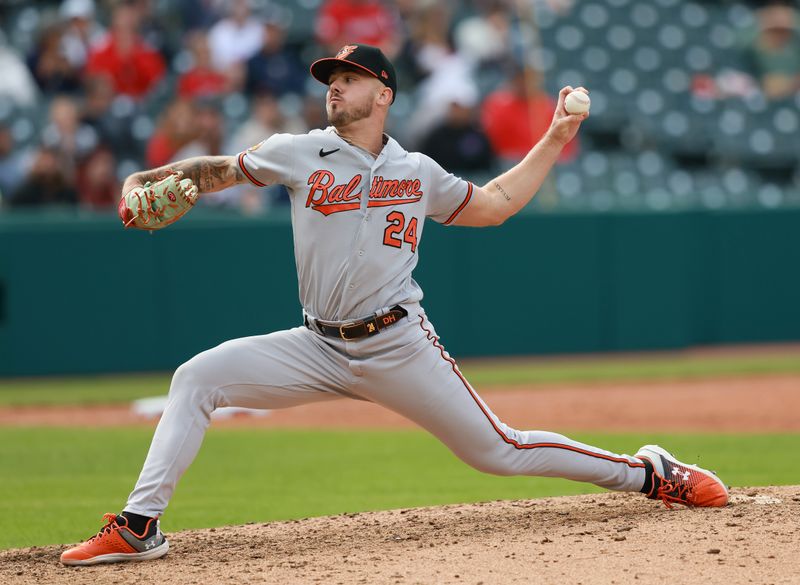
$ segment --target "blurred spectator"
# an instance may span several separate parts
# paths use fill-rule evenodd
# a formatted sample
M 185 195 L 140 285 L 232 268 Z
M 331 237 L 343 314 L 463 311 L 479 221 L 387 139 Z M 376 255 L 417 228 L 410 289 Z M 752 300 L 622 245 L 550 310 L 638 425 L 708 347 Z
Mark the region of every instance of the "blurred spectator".
M 211 26 L 223 16 L 224 6 L 228 0 L 177 0 L 175 3 L 178 15 L 180 16 L 181 29 L 188 32 L 193 32 L 199 30 L 207 31 Z
M 408 33 L 413 55 L 424 77 L 440 67 L 439 60 L 456 52 L 450 36 L 451 9 L 443 3 L 433 3 L 419 7 L 413 14 Z
M 111 114 L 110 109 L 115 96 L 111 79 L 105 76 L 95 76 L 87 79 L 84 85 L 84 95 L 81 122 L 92 127 L 97 135 L 100 141 L 111 144 L 122 143 L 124 138 L 129 132 L 128 128 L 121 129 L 118 123 Z
M 6 97 L 18 107 L 29 107 L 35 105 L 39 97 L 39 92 L 35 81 L 29 69 L 16 51 L 6 44 L 6 38 L 2 30 L 0 30 L 0 70 L 2 74 L 0 78 L 0 97 Z
M 156 51 L 144 42 L 138 31 L 139 25 L 139 12 L 136 6 L 128 2 L 124 2 L 115 6 L 112 16 L 111 28 L 100 44 L 92 49 L 89 56 L 86 71 L 88 76 L 104 75 L 111 78 L 115 92 L 128 95 L 134 98 L 142 98 L 153 88 L 164 75 L 166 66 L 163 57 Z
M 417 105 L 408 123 L 404 129 L 406 133 L 404 137 L 412 148 L 417 148 L 421 140 L 435 127 L 442 123 L 448 113 L 451 101 L 458 95 L 465 95 L 471 102 L 477 99 L 478 91 L 473 79 L 473 68 L 470 62 L 454 50 L 449 33 L 450 9 L 442 4 L 433 4 L 418 12 L 411 32 L 414 55 L 418 69 L 427 76 L 417 85 Z
M 50 149 L 57 155 L 63 171 L 70 180 L 74 179 L 74 174 L 80 161 L 98 145 L 98 136 L 92 127 L 87 124 L 82 123 L 78 104 L 74 98 L 62 94 L 54 98 L 50 105 L 48 122 L 41 134 L 43 144 Z
M 195 108 L 190 100 L 182 99 L 176 99 L 165 109 L 156 125 L 156 129 L 150 138 L 146 150 L 146 166 L 153 168 L 162 166 L 173 160 L 177 152 L 196 138 L 195 122 Z
M 501 159 L 503 166 L 520 161 L 547 131 L 550 125 L 557 101 L 542 89 L 542 75 L 535 70 L 516 67 L 507 85 L 489 94 L 483 103 L 481 114 L 481 123 L 487 134 L 495 154 Z M 560 163 L 571 160 L 577 155 L 578 143 L 576 138 L 566 146 L 561 153 Z
M 318 41 L 322 44 L 327 54 L 333 55 L 343 46 L 350 43 L 362 43 L 380 47 L 390 59 L 397 54 L 402 45 L 401 28 L 398 15 L 389 4 L 376 0 L 326 0 L 319 11 L 315 27 Z
M 421 151 L 434 159 L 446 170 L 457 175 L 467 175 L 475 173 L 492 171 L 493 165 L 493 154 L 488 139 L 476 121 L 477 96 L 471 96 L 464 94 L 453 98 L 450 103 L 446 119 L 428 135 L 421 145 Z
M 254 55 L 262 48 L 264 32 L 263 22 L 251 14 L 250 0 L 231 0 L 228 16 L 219 21 L 210 28 L 208 41 L 211 53 L 211 59 L 214 67 L 220 70 L 225 70 L 236 65 L 241 65 Z
M 216 156 L 229 153 L 224 151 L 225 121 L 220 111 L 219 105 L 212 101 L 196 102 L 194 121 L 196 132 L 194 139 L 185 145 L 173 155 L 173 160 L 180 160 L 200 156 Z M 242 205 L 242 197 L 247 196 L 249 192 L 258 190 L 240 186 L 212 193 L 207 193 L 200 199 L 201 205 L 238 208 Z
M 277 95 L 288 93 L 303 94 L 305 86 L 308 80 L 308 70 L 295 53 L 286 47 L 286 31 L 278 22 L 267 22 L 264 26 L 264 40 L 260 51 L 247 61 L 246 70 L 246 91 L 251 94 L 267 92 Z
M 392 61 L 395 68 L 398 82 L 399 91 L 412 91 L 419 81 L 425 78 L 429 72 L 422 70 L 416 60 L 417 42 L 418 37 L 415 33 L 420 27 L 420 23 L 425 20 L 426 2 L 418 0 L 396 0 L 394 4 L 398 14 L 399 23 L 398 34 L 400 41 L 400 46 L 398 52 Z
M 219 105 L 213 101 L 202 101 L 195 104 L 192 124 L 195 132 L 192 140 L 181 147 L 173 156 L 173 160 L 181 160 L 198 156 L 216 156 L 224 154 L 223 150 L 225 133 L 225 121 L 221 113 Z
M 141 141 L 134 138 L 131 118 L 134 112 L 130 112 L 125 115 L 115 115 L 112 111 L 115 102 L 130 100 L 125 96 L 115 96 L 110 78 L 103 76 L 95 76 L 87 79 L 84 85 L 85 93 L 81 115 L 81 122 L 93 129 L 99 143 L 111 148 L 117 158 L 141 157 Z
M 230 80 L 226 75 L 212 66 L 211 61 L 207 35 L 202 31 L 193 31 L 187 38 L 186 43 L 192 55 L 192 67 L 178 78 L 178 96 L 186 99 L 214 97 L 230 91 Z
M 229 142 L 226 151 L 230 154 L 236 154 L 254 146 L 276 133 L 302 134 L 308 130 L 301 117 L 286 117 L 282 112 L 276 97 L 269 94 L 260 94 L 253 100 L 251 116 L 239 126 Z M 259 189 L 247 183 L 225 190 L 212 204 L 234 207 L 247 214 L 261 213 L 272 205 L 289 203 L 288 191 L 281 185 L 273 185 L 265 189 Z
M 771 3 L 758 12 L 758 30 L 756 36 L 748 44 L 744 53 L 745 68 L 760 84 L 767 97 L 777 99 L 789 96 L 800 90 L 800 28 L 797 12 L 793 7 L 782 3 Z
M 96 21 L 94 0 L 66 0 L 60 5 L 59 12 L 62 23 L 61 51 L 72 68 L 77 71 L 82 71 L 86 64 L 91 47 L 101 42 L 105 32 L 102 26 Z
M 488 2 L 477 2 L 478 13 L 459 22 L 456 26 L 454 32 L 454 42 L 458 51 L 475 63 L 483 65 L 500 63 L 510 58 L 511 16 L 503 0 L 492 0 Z
M 60 164 L 58 151 L 43 146 L 35 153 L 32 165 L 24 181 L 12 196 L 10 202 L 11 206 L 32 206 L 58 204 L 75 204 L 77 200 L 77 191 Z
M 145 44 L 155 50 L 169 62 L 174 55 L 176 47 L 173 46 L 173 39 L 177 39 L 177 35 L 171 35 L 167 27 L 168 16 L 173 12 L 169 10 L 165 10 L 163 6 L 161 10 L 154 9 L 154 0 L 129 0 L 138 13 L 138 30 Z
M 109 148 L 102 146 L 92 152 L 79 168 L 76 181 L 79 202 L 82 207 L 93 209 L 102 209 L 116 206 L 120 196 L 120 185 L 116 175 L 116 163 L 114 155 Z
M 30 162 L 30 154 L 27 149 L 22 148 L 16 144 L 12 132 L 5 124 L 0 125 L 0 200 L 7 199 L 17 190 L 25 178 Z
M 277 98 L 270 94 L 262 94 L 255 97 L 252 103 L 251 114 L 238 128 L 230 140 L 226 150 L 230 153 L 239 153 L 255 145 L 277 133 L 301 134 L 307 131 L 305 124 L 299 119 L 287 119 L 282 113 Z
M 54 24 L 44 28 L 41 32 L 34 48 L 28 58 L 28 65 L 41 91 L 46 94 L 69 92 L 70 93 L 76 92 L 81 86 L 81 69 L 73 66 L 65 56 L 62 46 L 63 35 L 61 24 Z

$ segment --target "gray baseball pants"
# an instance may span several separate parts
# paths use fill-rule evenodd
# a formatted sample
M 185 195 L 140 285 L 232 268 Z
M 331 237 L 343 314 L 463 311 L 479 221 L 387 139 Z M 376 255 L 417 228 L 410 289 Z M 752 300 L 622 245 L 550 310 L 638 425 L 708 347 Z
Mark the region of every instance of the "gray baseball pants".
M 418 304 L 407 304 L 408 316 L 376 335 L 351 342 L 327 337 L 306 327 L 232 340 L 197 355 L 176 370 L 170 387 L 168 403 L 155 432 L 143 469 L 124 510 L 147 516 L 160 516 L 167 506 L 178 481 L 197 454 L 215 408 L 228 406 L 273 409 L 347 397 L 372 401 L 410 419 L 437 437 L 458 457 L 478 470 L 499 475 L 522 475 L 556 477 L 588 482 L 613 490 L 640 491 L 645 479 L 644 463 L 633 456 L 615 454 L 548 431 L 522 431 L 511 428 L 497 418 L 461 374 L 455 362 L 442 347 L 429 320 Z

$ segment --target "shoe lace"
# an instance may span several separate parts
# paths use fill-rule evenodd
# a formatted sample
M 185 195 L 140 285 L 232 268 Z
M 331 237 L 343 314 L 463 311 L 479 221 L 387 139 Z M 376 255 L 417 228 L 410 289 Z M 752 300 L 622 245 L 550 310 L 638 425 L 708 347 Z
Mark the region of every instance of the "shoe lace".
M 674 509 L 670 502 L 674 502 L 689 505 L 689 501 L 692 491 L 690 486 L 684 483 L 677 483 L 667 480 L 662 480 L 661 484 L 658 488 L 655 499 L 661 499 L 667 508 Z
M 108 534 L 119 527 L 116 514 L 111 513 L 107 513 L 103 515 L 103 519 L 106 523 L 96 535 L 89 539 L 89 543 Z

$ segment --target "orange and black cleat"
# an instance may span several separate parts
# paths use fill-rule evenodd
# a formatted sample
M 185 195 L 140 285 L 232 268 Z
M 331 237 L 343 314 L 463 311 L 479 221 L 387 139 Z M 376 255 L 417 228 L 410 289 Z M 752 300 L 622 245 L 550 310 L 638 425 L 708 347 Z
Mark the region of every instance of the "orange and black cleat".
M 714 472 L 680 462 L 664 449 L 656 445 L 648 445 L 641 448 L 634 456 L 645 461 L 647 475 L 643 492 L 648 498 L 662 500 L 669 509 L 675 503 L 691 507 L 722 507 L 728 503 L 728 490 Z
M 85 542 L 63 552 L 60 559 L 64 565 L 89 565 L 130 561 L 149 560 L 159 558 L 166 554 L 169 548 L 168 542 L 161 531 L 157 518 L 152 518 L 147 524 L 142 534 L 136 534 L 127 525 L 127 520 L 123 515 L 106 514 L 102 517 L 106 523 L 99 533 Z

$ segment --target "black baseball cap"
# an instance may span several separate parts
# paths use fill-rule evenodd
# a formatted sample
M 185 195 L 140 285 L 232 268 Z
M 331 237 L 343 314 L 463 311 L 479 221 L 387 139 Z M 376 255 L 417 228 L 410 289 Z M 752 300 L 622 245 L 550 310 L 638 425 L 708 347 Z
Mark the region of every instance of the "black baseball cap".
M 384 85 L 392 90 L 392 102 L 394 102 L 397 86 L 395 70 L 392 64 L 379 48 L 363 44 L 348 44 L 341 48 L 334 58 L 323 58 L 313 62 L 310 68 L 310 72 L 313 77 L 328 86 L 331 73 L 336 66 L 347 65 L 365 71 L 380 80 Z

